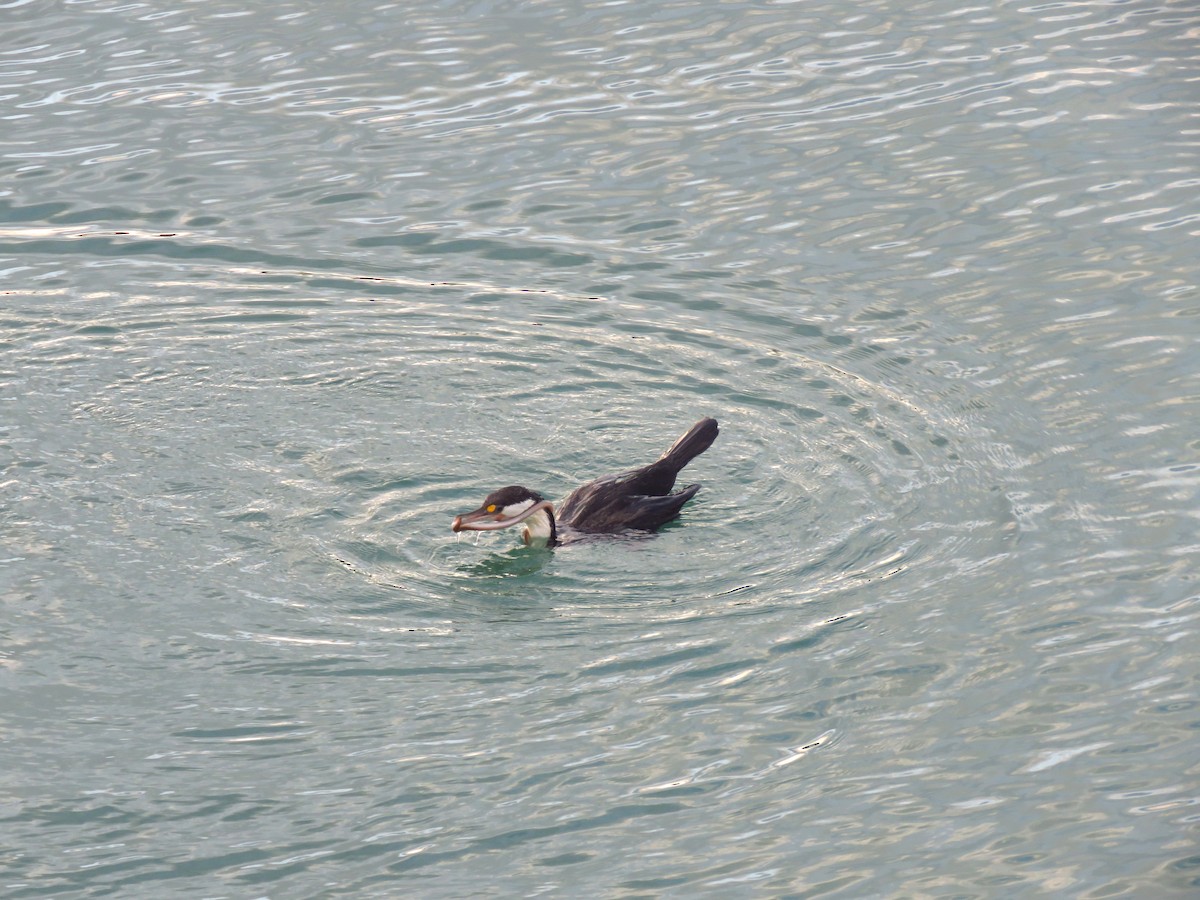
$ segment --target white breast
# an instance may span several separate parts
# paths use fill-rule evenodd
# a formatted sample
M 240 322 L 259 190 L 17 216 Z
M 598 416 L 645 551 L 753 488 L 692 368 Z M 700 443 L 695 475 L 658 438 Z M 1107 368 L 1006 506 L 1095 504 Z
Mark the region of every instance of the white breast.
M 526 544 L 549 541 L 551 533 L 550 519 L 545 509 L 540 509 L 527 519 L 523 533 L 523 538 Z

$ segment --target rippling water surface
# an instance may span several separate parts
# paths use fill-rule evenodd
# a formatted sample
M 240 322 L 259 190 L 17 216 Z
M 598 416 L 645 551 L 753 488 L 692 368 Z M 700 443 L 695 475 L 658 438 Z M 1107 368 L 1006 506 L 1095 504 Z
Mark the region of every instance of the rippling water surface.
M 249 7 L 212 3 L 7 2 L 0 51 L 0 769 L 4 896 L 1144 897 L 1193 896 L 1200 889 L 1197 526 L 1200 486 L 1200 201 L 1195 111 L 1200 21 L 1191 3 L 1091 2 L 962 7 L 943 3 L 380 4 L 293 2 Z M 587 478 L 651 461 L 701 415 L 720 419 L 721 437 L 684 475 L 705 485 L 679 521 L 655 537 L 530 550 L 511 533 L 454 536 L 449 521 L 496 487 L 519 482 L 557 498 Z

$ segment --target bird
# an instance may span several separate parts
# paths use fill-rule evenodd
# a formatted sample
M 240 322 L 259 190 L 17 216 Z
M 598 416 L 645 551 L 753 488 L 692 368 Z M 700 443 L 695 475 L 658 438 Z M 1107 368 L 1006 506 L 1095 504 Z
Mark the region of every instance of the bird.
M 525 523 L 521 536 L 527 545 L 556 546 L 578 534 L 609 535 L 630 532 L 652 532 L 678 517 L 681 509 L 700 489 L 701 484 L 691 484 L 672 494 L 678 473 L 691 461 L 710 447 L 719 433 L 717 420 L 706 417 L 697 422 L 656 461 L 646 466 L 613 475 L 602 476 L 579 487 L 568 495 L 555 512 L 554 505 L 537 492 L 520 485 L 507 486 L 489 494 L 477 510 L 453 517 L 453 532 L 499 530 Z

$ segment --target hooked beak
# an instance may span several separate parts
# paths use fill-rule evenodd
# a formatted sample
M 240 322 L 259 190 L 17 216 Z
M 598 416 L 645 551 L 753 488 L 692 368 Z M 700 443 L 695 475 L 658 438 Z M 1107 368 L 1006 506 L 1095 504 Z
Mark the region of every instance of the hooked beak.
M 486 531 L 499 530 L 519 524 L 541 509 L 553 510 L 553 504 L 546 499 L 536 503 L 514 516 L 508 518 L 500 511 L 490 512 L 484 507 L 462 515 L 455 516 L 452 525 L 452 531 L 456 532 L 467 531 Z

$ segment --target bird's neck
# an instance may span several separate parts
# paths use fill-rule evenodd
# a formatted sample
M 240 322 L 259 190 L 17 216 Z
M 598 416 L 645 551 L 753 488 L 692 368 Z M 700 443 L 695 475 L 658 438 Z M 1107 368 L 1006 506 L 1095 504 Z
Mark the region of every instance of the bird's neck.
M 526 519 L 523 534 L 524 540 L 527 545 L 539 545 L 554 546 L 557 542 L 557 533 L 555 519 L 552 509 L 548 507 L 539 510 Z

